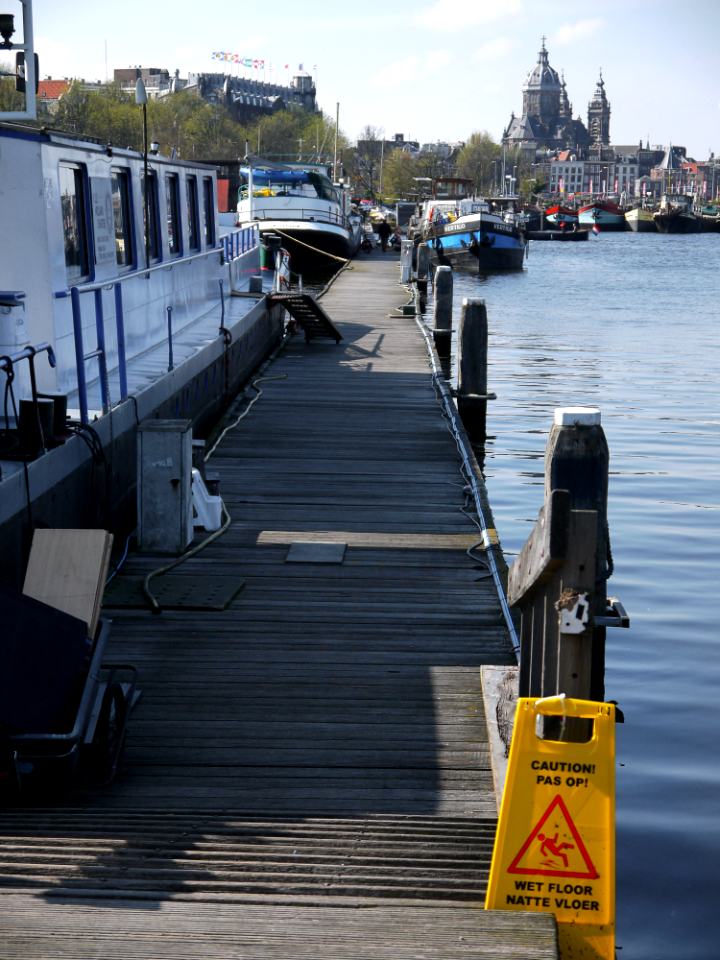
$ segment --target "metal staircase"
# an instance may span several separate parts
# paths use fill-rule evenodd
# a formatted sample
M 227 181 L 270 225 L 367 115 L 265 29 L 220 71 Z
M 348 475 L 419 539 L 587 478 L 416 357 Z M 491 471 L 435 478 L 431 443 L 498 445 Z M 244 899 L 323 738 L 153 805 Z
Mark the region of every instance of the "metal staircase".
M 325 338 L 334 340 L 338 343 L 344 338 L 322 307 L 312 295 L 306 293 L 292 292 L 275 292 L 267 296 L 268 306 L 278 305 L 284 307 L 303 330 L 306 340 Z

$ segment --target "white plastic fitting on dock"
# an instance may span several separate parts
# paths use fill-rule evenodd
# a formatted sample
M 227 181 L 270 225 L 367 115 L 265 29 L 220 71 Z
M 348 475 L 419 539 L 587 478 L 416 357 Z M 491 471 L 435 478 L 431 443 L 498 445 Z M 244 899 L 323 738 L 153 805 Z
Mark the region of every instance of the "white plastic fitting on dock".
M 593 407 L 564 407 L 562 408 L 556 408 L 554 416 L 554 423 L 559 426 L 568 426 L 581 425 L 585 426 L 600 425 L 601 421 L 601 412 L 599 408 Z

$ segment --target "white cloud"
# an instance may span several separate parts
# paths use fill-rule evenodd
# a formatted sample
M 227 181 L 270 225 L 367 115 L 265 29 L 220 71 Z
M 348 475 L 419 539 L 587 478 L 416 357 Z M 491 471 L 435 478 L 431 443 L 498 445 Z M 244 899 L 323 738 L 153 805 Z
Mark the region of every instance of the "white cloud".
M 370 87 L 400 86 L 419 79 L 424 79 L 448 66 L 454 59 L 452 52 L 445 50 L 432 50 L 427 53 L 423 59 L 415 55 L 411 55 L 401 60 L 387 65 L 374 74 L 368 82 Z
M 448 32 L 464 30 L 476 24 L 493 22 L 521 11 L 523 7 L 521 0 L 504 0 L 503 4 L 494 0 L 438 0 L 434 5 L 421 11 L 419 15 L 420 23 L 433 29 Z
M 513 39 L 506 37 L 500 37 L 493 40 L 489 41 L 482 45 L 471 58 L 474 61 L 481 61 L 499 59 L 505 56 L 512 50 L 515 45 Z
M 35 37 L 34 47 L 39 59 L 40 73 L 41 78 L 47 76 L 54 78 L 73 77 L 78 76 L 85 67 L 78 69 L 75 65 L 77 61 L 75 52 L 70 44 L 53 40 L 47 37 Z
M 399 61 L 389 64 L 373 74 L 367 85 L 374 87 L 383 87 L 387 85 L 398 86 L 409 82 L 417 78 L 421 59 L 414 54 Z
M 587 37 L 598 31 L 603 26 L 603 19 L 599 17 L 598 18 L 582 20 L 575 24 L 566 23 L 557 33 L 554 38 L 556 43 L 560 45 L 565 45 L 570 44 Z

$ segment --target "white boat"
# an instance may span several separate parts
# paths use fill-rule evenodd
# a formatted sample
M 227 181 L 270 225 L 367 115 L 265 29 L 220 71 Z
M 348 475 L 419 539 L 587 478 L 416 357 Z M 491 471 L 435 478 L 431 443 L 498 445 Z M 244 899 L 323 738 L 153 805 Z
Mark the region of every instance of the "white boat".
M 0 556 L 0 575 L 18 582 L 29 515 L 49 526 L 78 527 L 104 525 L 109 529 L 133 529 L 137 423 L 148 418 L 189 420 L 200 437 L 279 341 L 284 327 L 282 310 L 268 310 L 265 295 L 237 297 L 260 272 L 258 224 L 223 232 L 218 221 L 216 171 L 206 165 L 152 155 L 148 159 L 148 243 L 145 239 L 144 158 L 139 152 L 111 147 L 96 140 L 16 123 L 0 123 L 0 225 L 0 540 L 7 549 Z M 29 434 L 14 419 L 22 398 L 30 400 Z M 98 476 L 95 463 L 103 455 L 108 476 Z M 77 432 L 95 437 L 93 455 Z M 40 406 L 50 417 L 39 423 Z
M 251 165 L 240 169 L 247 181 L 241 188 L 238 200 L 236 224 L 241 227 L 257 222 L 262 239 L 269 234 L 280 235 L 284 247 L 290 252 L 293 273 L 301 273 L 319 268 L 326 268 L 352 257 L 358 251 L 362 237 L 362 218 L 351 209 L 350 190 L 343 184 L 334 184 L 326 174 L 327 168 L 322 166 L 273 164 L 271 168 L 262 166 L 262 159 L 254 159 Z

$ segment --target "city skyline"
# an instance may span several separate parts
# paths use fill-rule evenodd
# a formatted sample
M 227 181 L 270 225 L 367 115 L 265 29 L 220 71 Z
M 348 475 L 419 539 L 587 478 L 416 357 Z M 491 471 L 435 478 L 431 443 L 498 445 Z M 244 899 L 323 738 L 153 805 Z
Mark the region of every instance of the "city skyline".
M 676 5 L 664 0 L 608 0 L 599 16 L 597 4 L 560 0 L 539 5 L 523 0 L 507 0 L 501 8 L 490 0 L 435 0 L 420 6 L 401 0 L 392 7 L 370 0 L 360 10 L 333 16 L 279 0 L 268 18 L 266 8 L 245 10 L 233 29 L 228 16 L 221 29 L 213 19 L 197 22 L 197 8 L 184 0 L 176 0 L 170 21 L 165 9 L 128 0 L 121 9 L 78 2 L 70 10 L 45 0 L 34 0 L 35 34 L 41 77 L 81 76 L 89 81 L 106 79 L 105 43 L 109 78 L 115 68 L 138 65 L 190 72 L 231 68 L 212 59 L 214 51 L 231 50 L 244 57 L 262 60 L 278 69 L 272 78 L 281 83 L 301 63 L 314 77 L 317 65 L 318 104 L 332 117 L 340 101 L 340 126 L 353 140 L 367 123 L 379 127 L 389 139 L 397 132 L 419 141 L 467 139 L 474 130 L 486 129 L 499 140 L 512 112 L 522 113 L 522 80 L 535 63 L 543 34 L 553 68 L 564 73 L 573 116 L 585 118 L 601 67 L 613 113 L 611 143 L 678 143 L 699 160 L 720 149 L 720 99 L 715 42 L 720 20 L 720 5 L 704 0 L 688 0 L 680 16 Z M 21 18 L 17 0 L 4 0 L 3 9 Z

